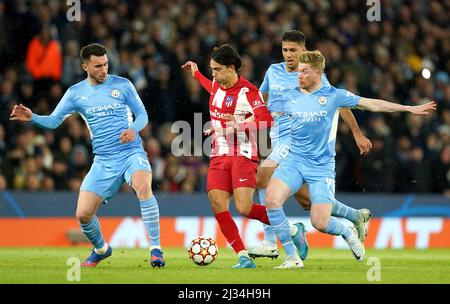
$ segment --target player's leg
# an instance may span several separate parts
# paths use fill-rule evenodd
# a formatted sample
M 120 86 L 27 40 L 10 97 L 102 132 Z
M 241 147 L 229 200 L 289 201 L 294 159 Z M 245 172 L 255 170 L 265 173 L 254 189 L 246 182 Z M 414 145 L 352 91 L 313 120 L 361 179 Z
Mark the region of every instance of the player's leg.
M 233 219 L 229 210 L 229 203 L 232 193 L 231 170 L 231 164 L 232 158 L 224 156 L 210 158 L 211 159 L 207 177 L 207 191 L 212 210 L 223 234 L 230 245 L 239 257 L 239 264 L 232 267 L 239 268 L 255 268 L 256 266 L 249 257 L 244 244 L 239 234 L 239 231 L 237 226 Z
M 264 160 L 257 172 L 257 185 L 259 198 L 261 204 L 265 206 L 266 202 L 266 191 L 271 177 L 273 173 L 278 165 L 278 163 L 271 159 L 267 158 L 268 159 Z M 268 251 L 272 251 L 277 248 L 276 243 L 277 241 L 275 232 L 271 226 L 263 224 L 264 234 L 264 240 L 259 249 L 263 254 L 267 246 Z
M 232 161 L 231 174 L 233 194 L 236 208 L 239 213 L 243 216 L 258 220 L 267 225 L 270 225 L 267 215 L 266 207 L 260 204 L 254 203 L 253 200 L 256 184 L 256 177 L 258 166 L 257 161 L 254 161 L 243 156 L 235 156 Z
M 269 183 L 266 199 L 266 203 L 269 220 L 276 233 L 277 237 L 280 241 L 286 253 L 287 257 L 286 261 L 277 268 L 302 268 L 303 264 L 299 256 L 296 248 L 292 240 L 290 228 L 288 221 L 283 209 L 283 206 L 286 200 L 302 186 L 303 182 L 303 178 L 299 171 L 296 169 L 294 160 L 289 157 L 288 156 L 276 170 Z
M 309 211 L 311 207 L 311 202 L 308 188 L 307 184 L 304 184 L 295 194 L 294 196 L 297 201 L 304 210 Z
M 137 196 L 140 206 L 142 220 L 146 228 L 150 244 L 150 265 L 153 267 L 164 267 L 166 263 L 163 254 L 160 241 L 160 229 L 159 208 L 157 200 L 152 191 L 152 178 L 151 167 L 147 157 L 143 154 L 135 154 L 130 157 L 128 166 L 125 172 L 125 180 L 130 183 Z
M 313 180 L 308 180 L 312 204 L 310 215 L 312 224 L 314 228 L 322 232 L 332 235 L 338 235 L 342 236 L 349 246 L 353 254 L 358 261 L 360 261 L 364 258 L 365 250 L 363 245 L 358 237 L 355 228 L 347 226 L 337 218 L 331 215 L 334 202 L 334 177 L 330 177 L 334 174 L 329 172 L 328 177 L 323 178 L 328 175 L 325 172 L 323 175 L 319 175 L 313 178 Z
M 233 190 L 233 196 L 235 203 L 236 210 L 243 216 L 251 219 L 255 219 L 266 225 L 270 225 L 270 223 L 267 214 L 266 207 L 259 204 L 253 202 L 253 196 L 256 189 L 249 187 L 240 187 Z
M 367 233 L 367 226 L 371 216 L 370 210 L 365 208 L 358 210 L 350 207 L 335 199 L 333 204 L 332 211 L 332 215 L 338 217 L 344 218 L 352 222 L 355 226 L 359 239 L 363 242 L 365 241 Z
M 108 191 L 116 178 L 115 172 L 110 170 L 105 170 L 102 163 L 94 161 L 80 188 L 77 205 L 76 216 L 82 231 L 87 238 L 92 244 L 94 248 L 91 255 L 80 265 L 84 267 L 94 267 L 102 260 L 108 257 L 112 254 L 112 249 L 106 242 L 103 237 L 99 221 L 96 215 L 97 210 L 103 201 L 110 196 Z
M 270 154 L 263 162 L 258 170 L 257 181 L 258 193 L 261 205 L 266 205 L 266 193 L 269 182 L 275 170 L 284 158 L 289 154 L 291 138 L 290 131 L 291 133 L 291 124 L 289 116 L 277 116 L 274 118 L 275 124 L 270 130 L 270 137 L 272 146 L 272 150 Z M 277 250 L 276 239 L 276 235 L 274 229 L 270 226 L 263 224 L 264 234 L 264 240 L 258 247 L 254 248 L 255 256 L 265 256 L 265 252 L 269 253 L 275 249 Z
M 94 267 L 102 260 L 110 256 L 113 250 L 108 245 L 104 239 L 102 233 L 99 221 L 96 215 L 97 210 L 104 199 L 95 193 L 86 191 L 80 191 L 77 204 L 76 217 L 79 223 L 81 230 L 93 246 L 94 248 L 91 254 L 81 265 L 83 267 Z
M 331 215 L 337 217 L 344 218 L 350 221 L 354 224 L 358 234 L 359 239 L 364 243 L 367 233 L 367 226 L 371 216 L 370 210 L 365 208 L 358 210 L 350 207 L 335 199 L 334 203 L 332 208 Z M 304 184 L 302 188 L 294 195 L 296 199 L 302 207 L 306 210 L 310 210 L 311 206 L 311 202 L 307 184 Z
M 264 223 L 264 240 L 256 247 L 249 250 L 250 256 L 255 258 L 262 257 L 277 258 L 279 255 L 275 230 L 270 226 Z M 302 260 L 306 259 L 308 252 L 308 244 L 306 238 L 306 230 L 302 222 L 298 222 L 290 226 L 291 236 Z M 258 182 L 260 187 L 266 188 L 270 179 L 278 165 L 276 161 L 268 158 L 263 163 L 259 169 L 258 174 L 259 178 Z M 259 190 L 260 198 L 265 198 L 265 190 Z M 256 217 L 248 216 L 251 218 L 257 219 L 265 223 L 264 221 Z M 277 159 L 281 159 L 278 155 Z
M 216 219 L 223 234 L 239 258 L 239 263 L 232 268 L 255 268 L 256 266 L 250 258 L 243 242 L 239 234 L 238 228 L 229 210 L 229 203 L 231 196 L 229 192 L 217 189 L 208 191 L 208 198 L 211 204 L 211 207 Z

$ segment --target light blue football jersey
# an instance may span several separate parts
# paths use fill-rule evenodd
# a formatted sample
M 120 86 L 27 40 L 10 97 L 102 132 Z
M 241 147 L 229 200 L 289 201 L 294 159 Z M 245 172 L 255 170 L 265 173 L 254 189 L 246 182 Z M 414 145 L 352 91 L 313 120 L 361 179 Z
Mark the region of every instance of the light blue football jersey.
M 298 75 L 298 71 L 289 72 L 287 71 L 285 62 L 280 62 L 282 63 L 273 64 L 269 67 L 265 74 L 263 82 L 259 88 L 262 93 L 268 93 L 268 100 L 267 104 L 268 108 L 271 113 L 276 112 L 286 112 L 285 106 L 286 100 L 284 94 L 288 91 L 299 88 Z M 324 73 L 322 75 L 322 82 L 325 86 L 329 86 L 330 84 Z
M 74 112 L 78 112 L 85 121 L 90 132 L 92 141 L 93 152 L 97 158 L 104 159 L 115 159 L 136 152 L 144 152 L 141 139 L 138 132 L 144 128 L 148 121 L 147 113 L 143 104 L 139 96 L 131 82 L 127 79 L 122 77 L 111 75 L 107 75 L 106 79 L 103 83 L 96 85 L 91 85 L 86 79 L 72 86 L 68 89 L 55 109 L 49 116 L 32 114 L 32 122 L 40 127 L 48 129 L 54 129 L 60 125 L 64 120 Z M 136 137 L 132 142 L 124 144 L 120 143 L 119 138 L 122 132 L 128 128 L 132 128 L 137 132 Z M 133 113 L 136 117 L 133 123 Z
M 339 109 L 344 107 L 351 108 L 356 106 L 361 98 L 346 90 L 338 89 L 333 86 L 322 86 L 321 88 L 311 93 L 304 93 L 298 90 L 292 90 L 285 94 L 286 100 L 286 110 L 292 114 L 291 127 L 291 152 L 296 158 L 305 160 L 309 163 L 318 164 L 334 163 L 335 149 L 335 144 L 339 114 Z

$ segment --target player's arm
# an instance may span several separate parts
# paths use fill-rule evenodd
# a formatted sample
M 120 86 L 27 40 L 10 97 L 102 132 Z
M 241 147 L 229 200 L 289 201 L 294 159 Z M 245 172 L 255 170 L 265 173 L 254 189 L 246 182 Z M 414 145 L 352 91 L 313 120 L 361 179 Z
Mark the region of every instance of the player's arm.
M 264 76 L 263 81 L 260 86 L 259 89 L 263 97 L 264 102 L 266 103 L 268 102 L 269 94 L 269 87 L 270 89 L 269 80 L 269 73 L 270 67 L 269 67 Z
M 264 103 L 262 94 L 258 91 L 251 91 L 246 93 L 247 95 L 247 99 L 253 110 L 253 115 L 242 122 L 235 121 L 233 115 L 229 115 L 225 118 L 228 120 L 232 120 L 235 129 L 239 131 L 260 129 L 272 127 L 273 123 L 273 118 L 270 112 Z
M 136 90 L 132 83 L 128 81 L 126 93 L 127 91 L 126 99 L 127 103 L 134 115 L 135 119 L 128 129 L 124 130 L 121 134 L 119 139 L 121 143 L 128 143 L 134 140 L 136 136 L 148 123 L 148 115 L 146 111 L 145 107 Z
M 432 101 L 422 105 L 414 106 L 407 106 L 395 103 L 394 103 L 379 99 L 373 99 L 361 97 L 356 108 L 366 110 L 373 112 L 409 112 L 413 114 L 420 115 L 427 115 L 431 111 L 436 110 L 436 102 Z
M 268 101 L 268 93 L 262 93 L 263 99 L 266 104 Z
M 346 108 L 342 108 L 340 112 L 341 115 L 344 121 L 349 127 L 351 130 L 356 143 L 360 151 L 360 155 L 366 154 L 370 151 L 372 147 L 372 143 L 371 142 L 368 138 L 363 135 L 353 114 L 350 109 Z
M 190 70 L 193 77 L 201 84 L 204 89 L 211 93 L 213 82 L 207 78 L 198 70 L 198 66 L 195 62 L 191 61 L 187 61 L 186 63 L 181 66 L 181 68 Z
M 12 111 L 10 116 L 10 120 L 25 121 L 30 121 L 34 124 L 41 128 L 46 129 L 54 129 L 61 125 L 64 120 L 71 115 L 71 113 L 75 111 L 73 103 L 71 100 L 72 98 L 72 93 L 70 87 L 66 92 L 57 106 L 54 110 L 50 115 L 39 115 L 35 114 L 28 108 L 22 105 L 15 105 Z

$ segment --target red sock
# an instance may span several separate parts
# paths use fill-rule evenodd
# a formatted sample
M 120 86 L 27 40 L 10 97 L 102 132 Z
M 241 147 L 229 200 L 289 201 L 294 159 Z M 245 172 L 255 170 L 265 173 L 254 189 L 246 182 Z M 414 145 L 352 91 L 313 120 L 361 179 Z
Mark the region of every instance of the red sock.
M 239 231 L 229 211 L 226 211 L 215 214 L 216 219 L 221 229 L 221 230 L 228 242 L 234 250 L 237 253 L 243 250 L 246 250 L 243 242 L 239 234 Z
M 265 224 L 270 225 L 270 222 L 267 214 L 267 210 L 265 206 L 255 203 L 253 203 L 252 208 L 250 212 L 247 217 L 253 219 L 259 220 L 261 222 Z

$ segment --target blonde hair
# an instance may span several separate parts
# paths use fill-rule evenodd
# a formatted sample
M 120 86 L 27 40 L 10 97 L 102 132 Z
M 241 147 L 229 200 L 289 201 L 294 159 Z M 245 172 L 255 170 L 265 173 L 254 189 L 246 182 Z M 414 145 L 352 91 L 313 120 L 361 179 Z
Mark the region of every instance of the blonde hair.
M 304 64 L 308 64 L 314 69 L 324 71 L 325 67 L 325 59 L 321 52 L 317 50 L 313 50 L 315 51 L 307 51 L 302 53 L 299 57 L 299 62 Z

